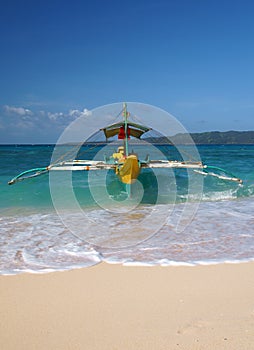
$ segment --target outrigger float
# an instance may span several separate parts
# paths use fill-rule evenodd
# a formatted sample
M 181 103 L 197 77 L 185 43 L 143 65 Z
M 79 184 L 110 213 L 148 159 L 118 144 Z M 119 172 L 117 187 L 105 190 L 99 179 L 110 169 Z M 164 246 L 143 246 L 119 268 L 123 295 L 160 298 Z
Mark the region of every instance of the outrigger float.
M 135 138 L 140 140 L 143 135 L 152 130 L 152 128 L 139 124 L 133 122 L 129 120 L 130 113 L 126 110 L 128 105 L 124 104 L 122 112 L 123 120 L 100 129 L 103 132 L 107 142 L 112 138 L 116 138 L 123 141 L 121 146 L 118 147 L 117 152 L 113 153 L 110 157 L 107 157 L 103 160 L 87 160 L 71 159 L 67 161 L 63 161 L 55 162 L 45 167 L 36 168 L 24 171 L 9 181 L 8 184 L 11 185 L 20 181 L 47 173 L 53 171 L 88 171 L 109 170 L 113 170 L 122 183 L 127 185 L 126 188 L 127 188 L 136 181 L 142 169 L 157 168 L 168 168 L 191 169 L 197 173 L 207 176 L 213 176 L 226 181 L 232 181 L 241 184 L 242 180 L 225 170 L 219 167 L 206 165 L 201 162 L 169 160 L 150 160 L 148 156 L 145 160 L 139 159 L 138 155 L 129 151 L 129 142 L 130 138 Z

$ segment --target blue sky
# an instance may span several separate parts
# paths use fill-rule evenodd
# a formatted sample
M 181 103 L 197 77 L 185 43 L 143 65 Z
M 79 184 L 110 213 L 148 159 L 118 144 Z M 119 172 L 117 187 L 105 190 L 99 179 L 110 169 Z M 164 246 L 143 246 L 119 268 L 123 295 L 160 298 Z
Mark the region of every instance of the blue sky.
M 254 5 L 253 1 L 199 0 L 129 0 L 124 1 L 118 0 L 69 0 L 11 0 L 7 2 L 2 0 L 0 14 L 0 94 L 0 143 L 40 143 L 55 142 L 63 129 L 74 119 L 88 110 L 107 104 L 123 101 L 141 102 L 157 106 L 171 113 L 191 132 L 198 132 L 214 130 L 254 130 Z

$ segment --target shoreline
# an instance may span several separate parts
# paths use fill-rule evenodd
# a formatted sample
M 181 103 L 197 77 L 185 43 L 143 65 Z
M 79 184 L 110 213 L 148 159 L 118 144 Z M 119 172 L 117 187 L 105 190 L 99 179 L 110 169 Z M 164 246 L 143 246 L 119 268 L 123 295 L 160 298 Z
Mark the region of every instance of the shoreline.
M 38 270 L 26 269 L 15 272 L 0 272 L 0 277 L 12 277 L 26 275 L 44 275 L 58 273 L 66 273 L 85 269 L 94 268 L 99 265 L 103 264 L 113 266 L 118 266 L 126 268 L 185 268 L 206 267 L 222 265 L 228 265 L 249 264 L 254 263 L 254 258 L 248 258 L 240 260 L 239 259 L 231 260 L 226 259 L 226 260 L 211 261 L 207 260 L 190 262 L 192 261 L 172 261 L 169 263 L 165 262 L 156 264 L 156 263 L 128 261 L 124 262 L 118 261 L 102 260 L 95 263 L 91 265 L 86 265 L 82 266 L 78 265 L 74 267 L 60 269 L 53 268 L 49 268 Z
M 91 267 L 67 271 L 36 274 L 23 273 L 18 275 L 0 276 L 0 309 L 1 313 L 0 334 L 2 348 L 8 350 L 81 349 L 98 350 L 127 349 L 155 350 L 173 349 L 192 350 L 197 349 L 224 350 L 253 349 L 254 339 L 254 261 L 249 263 L 167 267 L 134 267 L 103 263 Z

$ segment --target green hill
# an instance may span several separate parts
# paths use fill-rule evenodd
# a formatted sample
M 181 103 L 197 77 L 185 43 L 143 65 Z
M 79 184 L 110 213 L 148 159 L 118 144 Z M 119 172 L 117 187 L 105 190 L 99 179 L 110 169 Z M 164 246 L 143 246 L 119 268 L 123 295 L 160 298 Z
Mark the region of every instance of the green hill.
M 190 134 L 193 140 L 197 144 L 254 144 L 254 131 L 229 131 L 225 132 L 213 131 L 212 132 L 194 133 Z M 189 143 L 186 134 L 178 134 L 170 138 L 174 144 L 184 144 Z

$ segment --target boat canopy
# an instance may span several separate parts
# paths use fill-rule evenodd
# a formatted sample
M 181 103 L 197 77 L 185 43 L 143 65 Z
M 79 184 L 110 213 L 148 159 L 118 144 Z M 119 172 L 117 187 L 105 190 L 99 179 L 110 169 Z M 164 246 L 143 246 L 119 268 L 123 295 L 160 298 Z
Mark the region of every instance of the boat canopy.
M 140 138 L 143 134 L 153 129 L 142 125 L 131 122 L 128 121 L 127 124 L 128 131 L 128 135 L 136 138 Z M 123 121 L 105 127 L 100 129 L 101 130 L 104 132 L 106 139 L 107 139 L 119 134 L 121 131 L 121 127 L 122 129 L 125 125 L 125 122 Z

